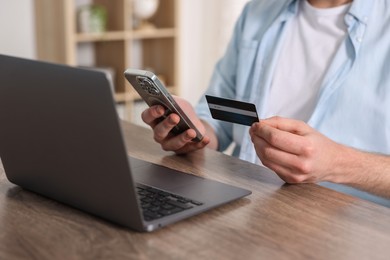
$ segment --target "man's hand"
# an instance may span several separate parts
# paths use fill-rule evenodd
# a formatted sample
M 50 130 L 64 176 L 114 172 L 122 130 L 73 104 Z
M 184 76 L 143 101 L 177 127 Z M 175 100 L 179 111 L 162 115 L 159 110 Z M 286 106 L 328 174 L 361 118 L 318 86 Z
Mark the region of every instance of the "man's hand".
M 163 150 L 169 151 L 173 151 L 178 154 L 184 154 L 195 150 L 204 148 L 210 141 L 209 137 L 205 135 L 206 131 L 204 124 L 199 119 L 196 115 L 191 105 L 186 101 L 178 97 L 174 97 L 176 101 L 183 110 L 198 129 L 204 137 L 201 142 L 193 142 L 192 139 L 196 137 L 196 133 L 194 129 L 189 129 L 182 133 L 176 136 L 170 133 L 173 127 L 179 123 L 180 119 L 178 115 L 173 113 L 168 116 L 163 120 L 159 122 L 159 118 L 165 114 L 165 107 L 159 105 L 153 106 L 143 111 L 141 116 L 143 121 L 153 129 L 154 136 L 154 140 L 160 144 Z
M 340 176 L 336 175 L 337 169 L 337 162 L 344 150 L 344 146 L 336 143 L 318 132 L 303 122 L 279 117 L 273 117 L 252 125 L 250 132 L 251 138 L 258 156 L 264 165 L 276 172 L 282 179 L 288 183 L 302 183 L 324 181 L 330 181 L 337 182 Z
M 251 138 L 257 153 L 263 164 L 277 173 L 279 177 L 288 183 L 311 183 L 323 181 L 346 184 L 372 193 L 386 198 L 390 198 L 390 156 L 364 152 L 337 143 L 331 140 L 301 121 L 294 120 L 278 117 L 273 117 L 252 125 L 250 131 Z

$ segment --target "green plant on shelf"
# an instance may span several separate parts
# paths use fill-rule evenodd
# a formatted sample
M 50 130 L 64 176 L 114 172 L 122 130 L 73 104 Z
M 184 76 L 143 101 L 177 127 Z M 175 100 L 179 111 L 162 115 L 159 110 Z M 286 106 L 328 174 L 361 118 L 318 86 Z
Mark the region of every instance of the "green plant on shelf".
M 102 33 L 106 31 L 107 29 L 107 12 L 106 8 L 100 5 L 94 4 L 90 5 L 81 6 L 78 10 L 78 24 L 79 28 L 78 31 L 82 33 Z

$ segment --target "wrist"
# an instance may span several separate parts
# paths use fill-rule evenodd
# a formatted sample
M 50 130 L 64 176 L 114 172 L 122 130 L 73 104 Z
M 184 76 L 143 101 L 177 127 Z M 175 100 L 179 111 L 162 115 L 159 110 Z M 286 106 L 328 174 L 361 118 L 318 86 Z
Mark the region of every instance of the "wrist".
M 342 184 L 352 184 L 358 182 L 363 172 L 364 162 L 365 161 L 364 157 L 364 153 L 360 151 L 353 148 L 341 145 L 337 149 L 337 155 L 335 156 L 335 160 L 331 167 L 332 167 L 332 172 L 330 180 L 332 182 Z
M 205 135 L 207 135 L 210 139 L 210 143 L 209 141 L 208 147 L 214 150 L 218 150 L 218 139 L 214 130 L 212 126 L 207 122 L 203 120 L 201 120 L 205 128 Z

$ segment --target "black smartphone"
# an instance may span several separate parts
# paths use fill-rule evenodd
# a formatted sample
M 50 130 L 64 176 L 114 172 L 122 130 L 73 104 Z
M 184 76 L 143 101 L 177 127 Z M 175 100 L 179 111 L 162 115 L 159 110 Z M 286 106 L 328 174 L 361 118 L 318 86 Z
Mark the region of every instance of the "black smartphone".
M 154 73 L 145 70 L 131 69 L 127 69 L 124 74 L 126 78 L 132 86 L 138 93 L 145 102 L 150 106 L 158 105 L 162 105 L 166 110 L 165 114 L 161 117 L 161 121 L 162 120 L 172 113 L 176 113 L 180 118 L 179 123 L 173 128 L 171 132 L 176 135 L 181 133 L 188 129 L 194 129 L 196 133 L 196 137 L 192 141 L 198 142 L 202 140 L 203 136 L 180 107 L 175 101 L 166 88 Z

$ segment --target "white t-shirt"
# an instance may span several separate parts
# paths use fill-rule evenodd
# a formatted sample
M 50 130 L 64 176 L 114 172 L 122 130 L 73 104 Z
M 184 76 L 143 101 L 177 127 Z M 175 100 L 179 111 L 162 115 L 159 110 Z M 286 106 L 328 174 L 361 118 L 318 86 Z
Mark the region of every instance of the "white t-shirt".
M 310 5 L 308 1 L 304 0 L 300 2 L 298 14 L 288 26 L 284 40 L 275 70 L 272 83 L 270 88 L 267 109 L 265 114 L 266 118 L 275 115 L 302 120 L 307 122 L 311 115 L 316 105 L 319 90 L 326 72 L 341 42 L 344 38 L 347 31 L 347 27 L 344 21 L 344 17 L 350 6 L 350 4 L 340 6 L 332 8 L 316 8 Z

